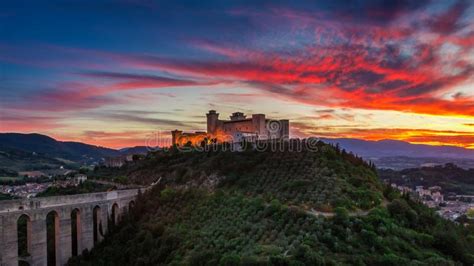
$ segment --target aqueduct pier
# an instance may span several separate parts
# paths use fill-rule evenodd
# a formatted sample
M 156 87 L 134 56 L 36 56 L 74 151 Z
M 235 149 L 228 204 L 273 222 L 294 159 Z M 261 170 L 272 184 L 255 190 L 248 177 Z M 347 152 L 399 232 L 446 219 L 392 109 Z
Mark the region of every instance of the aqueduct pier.
M 90 250 L 96 243 L 100 242 L 107 231 L 108 225 L 117 223 L 122 215 L 131 209 L 135 203 L 135 199 L 140 189 L 129 189 L 106 192 L 26 199 L 0 201 L 0 265 L 4 266 L 19 265 L 20 261 L 22 265 L 65 265 L 71 256 L 81 254 L 84 249 Z M 48 247 L 48 237 L 54 239 L 50 242 L 55 244 Z M 54 221 L 53 223 L 47 224 L 47 218 Z M 20 223 L 24 232 L 20 233 Z M 18 242 L 20 234 L 23 240 Z M 48 224 L 51 229 L 46 229 Z

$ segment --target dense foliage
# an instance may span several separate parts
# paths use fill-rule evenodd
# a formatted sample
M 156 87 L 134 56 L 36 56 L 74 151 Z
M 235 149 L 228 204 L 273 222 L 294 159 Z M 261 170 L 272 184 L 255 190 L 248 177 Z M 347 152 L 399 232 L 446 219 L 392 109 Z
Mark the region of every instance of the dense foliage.
M 305 206 L 321 210 L 330 210 L 335 207 L 342 206 L 350 209 L 359 208 L 366 209 L 379 205 L 382 199 L 381 189 L 375 172 L 362 159 L 321 142 L 317 151 L 305 149 L 293 152 L 286 150 L 274 152 L 269 150 L 261 151 L 250 150 L 243 152 L 217 151 L 197 152 L 188 152 L 164 151 L 149 155 L 148 159 L 134 162 L 121 168 L 96 168 L 94 172 L 88 173 L 88 176 L 118 181 L 117 179 L 148 185 L 161 178 L 161 182 L 172 185 L 185 186 L 229 187 L 254 196 L 261 195 L 267 200 L 275 198 L 289 205 Z
M 14 197 L 12 195 L 0 193 L 0 200 L 5 200 L 14 199 Z
M 159 183 L 137 199 L 137 204 L 130 214 L 106 236 L 105 240 L 92 250 L 70 260 L 70 265 L 267 265 L 334 265 L 338 264 L 363 265 L 449 265 L 474 263 L 474 228 L 464 227 L 442 219 L 431 210 L 416 202 L 379 183 L 372 166 L 338 148 L 320 144 L 324 148 L 316 152 L 305 151 L 299 152 L 257 152 L 249 150 L 239 153 L 218 151 L 181 153 L 173 151 L 157 153 L 143 160 L 117 170 L 97 169 L 96 174 L 108 170 L 109 177 L 118 176 L 126 177 L 132 181 L 146 184 L 159 179 Z
M 435 186 L 441 186 L 444 192 L 453 192 L 459 194 L 474 194 L 474 169 L 469 169 L 467 170 L 450 163 L 432 167 L 412 168 L 398 171 L 386 169 L 387 170 L 379 170 L 380 178 L 396 184 L 412 187 L 421 185 L 426 187 Z
M 58 187 L 53 186 L 49 187 L 44 191 L 37 194 L 36 197 L 47 197 L 52 196 L 69 195 L 99 192 L 103 192 L 113 188 L 113 186 L 109 185 L 100 184 L 88 181 L 86 181 L 81 183 L 76 186 Z
M 474 263 L 474 244 L 473 231 L 438 218 L 432 211 L 408 199 L 399 198 L 390 203 L 387 208 L 381 207 L 375 209 L 365 216 L 352 216 L 344 209 L 338 208 L 334 217 L 328 218 L 312 215 L 295 207 L 289 207 L 276 200 L 269 202 L 260 197 L 249 197 L 237 192 L 220 189 L 213 193 L 197 189 L 177 190 L 168 188 L 163 190 L 157 188 L 142 197 L 132 214 L 96 248 L 80 257 L 72 258 L 70 265 L 156 265 L 160 264 L 223 265 L 304 265 L 336 264 L 379 265 L 400 265 L 406 263 L 425 265 L 449 265 L 455 262 Z

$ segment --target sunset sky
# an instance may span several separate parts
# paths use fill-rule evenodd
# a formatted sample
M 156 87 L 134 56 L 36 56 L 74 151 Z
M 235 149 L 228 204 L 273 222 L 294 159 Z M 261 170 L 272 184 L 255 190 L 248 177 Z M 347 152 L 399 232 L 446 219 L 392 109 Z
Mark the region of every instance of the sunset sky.
M 393 139 L 436 145 L 455 145 L 474 149 L 474 1 L 374 1 L 166 1 L 11 1 L 0 2 L 0 132 L 35 132 L 52 136 L 60 140 L 71 140 L 115 148 L 145 144 L 145 140 L 154 132 L 180 129 L 192 131 L 205 129 L 205 112 L 214 108 L 226 119 L 231 112 L 264 113 L 273 118 L 290 119 L 292 137 L 316 136 L 361 138 L 370 140 Z

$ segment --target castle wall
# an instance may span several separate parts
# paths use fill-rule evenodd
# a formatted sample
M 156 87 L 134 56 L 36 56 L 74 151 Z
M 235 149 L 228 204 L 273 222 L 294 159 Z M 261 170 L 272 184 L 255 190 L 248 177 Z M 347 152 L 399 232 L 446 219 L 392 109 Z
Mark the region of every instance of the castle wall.
M 265 138 L 267 137 L 266 122 L 265 115 L 263 114 L 256 114 L 252 115 L 252 123 L 255 130 L 259 138 Z
M 254 126 L 253 125 L 252 120 L 242 120 L 244 121 L 230 122 L 224 123 L 223 126 L 224 132 L 228 134 L 231 134 L 235 132 L 255 132 Z
M 289 133 L 290 135 L 289 128 L 289 120 L 279 120 L 281 124 L 280 137 L 281 138 L 285 139 L 289 139 Z
M 289 120 L 272 120 L 266 119 L 265 114 L 253 114 L 251 118 L 247 118 L 244 114 L 239 112 L 233 113 L 229 120 L 218 120 L 219 115 L 215 110 L 211 110 L 206 114 L 207 120 L 207 132 L 184 133 L 178 130 L 172 131 L 172 144 L 181 146 L 186 145 L 189 141 L 193 145 L 200 145 L 204 139 L 217 139 L 218 142 L 225 142 L 240 141 L 243 136 L 252 140 L 259 139 L 268 139 L 289 138 Z

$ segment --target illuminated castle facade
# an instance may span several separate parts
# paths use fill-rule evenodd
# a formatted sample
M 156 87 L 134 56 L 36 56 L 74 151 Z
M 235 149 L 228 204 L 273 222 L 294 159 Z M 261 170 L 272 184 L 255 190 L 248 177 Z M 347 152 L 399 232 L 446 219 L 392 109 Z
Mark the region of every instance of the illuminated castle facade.
M 215 110 L 211 110 L 206 114 L 207 118 L 207 132 L 202 132 L 186 133 L 178 130 L 172 131 L 172 141 L 173 145 L 184 145 L 188 143 L 195 145 L 200 145 L 201 143 L 220 142 L 228 142 L 232 143 L 246 141 L 252 142 L 257 140 L 278 139 L 289 139 L 289 120 L 275 120 L 267 119 L 265 114 L 253 114 L 249 119 L 244 113 L 238 112 L 233 113 L 230 117 L 230 120 L 219 120 L 219 114 Z

